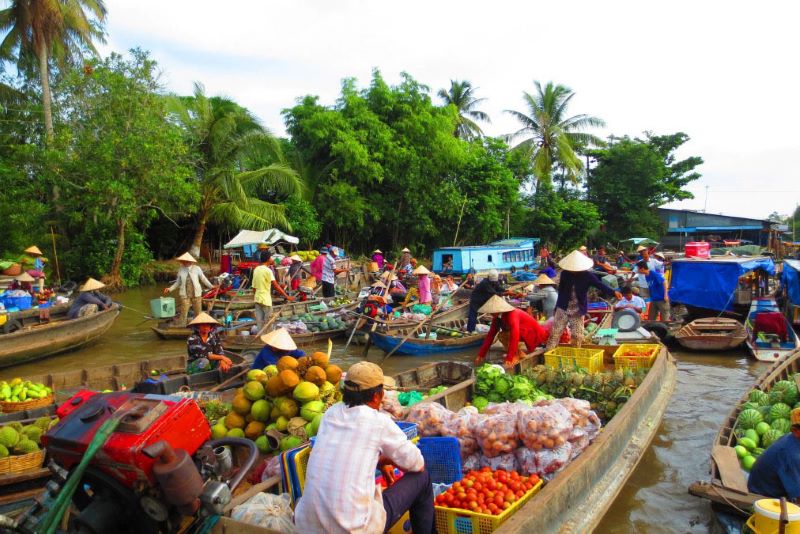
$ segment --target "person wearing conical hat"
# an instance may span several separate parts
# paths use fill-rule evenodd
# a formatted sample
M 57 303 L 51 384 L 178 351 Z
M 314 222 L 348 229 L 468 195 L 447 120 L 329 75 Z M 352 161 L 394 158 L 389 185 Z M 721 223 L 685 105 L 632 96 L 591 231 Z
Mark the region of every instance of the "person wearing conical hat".
M 34 292 L 32 284 L 36 279 L 26 272 L 24 272 L 19 275 L 15 277 L 9 285 L 7 289 L 10 291 L 24 291 L 32 295 Z
M 547 340 L 547 334 L 534 317 L 527 313 L 512 306 L 498 295 L 493 295 L 478 311 L 482 314 L 491 314 L 493 318 L 490 329 L 479 351 L 475 364 L 481 364 L 498 334 L 502 331 L 508 336 L 507 352 L 504 363 L 504 367 L 513 368 L 519 361 L 519 345 L 520 341 L 524 342 L 528 352 L 532 352 Z
M 288 270 L 288 275 L 290 279 L 289 285 L 293 291 L 297 291 L 302 281 L 302 270 L 303 260 L 298 255 L 294 254 L 289 257 L 291 261 Z
M 105 284 L 93 278 L 89 278 L 80 288 L 78 297 L 72 303 L 68 312 L 68 318 L 73 319 L 94 313 L 101 309 L 106 310 L 112 307 L 114 303 L 111 298 L 104 294 L 98 291 L 106 286 Z
M 398 271 L 400 276 L 404 276 L 411 273 L 414 267 L 412 265 L 412 258 L 410 250 L 407 248 L 402 249 L 402 255 L 399 264 Z
M 538 287 L 537 293 L 543 294 L 542 303 L 543 312 L 547 320 L 554 316 L 558 295 L 556 288 L 556 284 L 550 277 L 545 274 L 542 274 L 534 280 L 533 284 Z
M 270 365 L 276 365 L 279 359 L 284 356 L 291 356 L 297 358 L 304 356 L 305 352 L 298 349 L 289 332 L 284 328 L 279 328 L 260 336 L 260 340 L 265 344 L 255 359 L 252 365 L 251 369 L 263 369 Z
M 583 326 L 584 318 L 587 314 L 589 289 L 593 287 L 597 289 L 608 298 L 615 295 L 618 300 L 622 298 L 622 294 L 603 283 L 592 271 L 595 261 L 579 250 L 574 250 L 557 264 L 562 269 L 558 289 L 558 294 L 553 325 L 546 347 L 548 350 L 557 346 L 564 330 L 569 325 L 573 342 L 580 348 L 583 338 Z
M 37 246 L 33 245 L 24 250 L 22 255 L 17 259 L 17 263 L 20 263 L 24 272 L 26 272 L 36 280 L 39 280 L 39 286 L 40 292 L 44 287 L 45 274 L 44 272 L 45 264 L 48 260 L 42 256 L 44 255 Z
M 375 249 L 371 257 L 372 262 L 376 263 L 379 271 L 383 269 L 384 265 L 384 257 L 382 251 L 379 249 Z
M 218 367 L 222 372 L 227 372 L 232 365 L 232 361 L 224 355 L 224 350 L 215 329 L 221 324 L 205 312 L 201 312 L 187 325 L 194 331 L 187 339 L 187 374 L 191 374 L 213 370 Z
M 411 272 L 417 277 L 417 285 L 419 297 L 419 304 L 425 304 L 430 305 L 432 302 L 431 281 L 430 276 L 430 271 L 422 264 Z
M 479 310 L 492 296 L 504 294 L 504 290 L 499 281 L 499 272 L 495 269 L 491 269 L 483 279 L 475 286 L 470 296 L 468 313 L 467 332 L 474 332 L 477 321 Z
M 176 258 L 181 266 L 178 271 L 176 281 L 169 287 L 164 289 L 165 295 L 178 289 L 180 301 L 180 318 L 177 324 L 180 326 L 187 324 L 189 308 L 191 304 L 195 317 L 199 316 L 202 311 L 202 289 L 201 284 L 210 290 L 214 287 L 197 264 L 196 259 L 187 252 Z

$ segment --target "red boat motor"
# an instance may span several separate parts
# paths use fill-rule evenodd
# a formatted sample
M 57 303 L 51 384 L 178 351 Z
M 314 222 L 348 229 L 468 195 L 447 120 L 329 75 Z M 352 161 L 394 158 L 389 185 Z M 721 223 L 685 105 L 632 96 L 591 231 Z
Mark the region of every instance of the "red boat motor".
M 64 481 L 77 467 L 102 424 L 112 418 L 119 418 L 118 425 L 92 459 L 72 497 L 73 503 L 81 513 L 70 522 L 70 532 L 99 534 L 114 533 L 158 534 L 184 531 L 193 521 L 199 524 L 208 515 L 221 514 L 233 491 L 258 458 L 258 451 L 250 440 L 235 438 L 210 440 L 210 429 L 201 410 L 194 400 L 179 397 L 121 392 L 89 396 L 80 394 L 65 402 L 68 414 L 41 439 L 52 459 L 51 468 Z M 52 482 L 37 509 L 28 510 L 19 522 L 21 530 L 38 531 L 39 524 L 61 489 L 60 484 Z M 249 447 L 249 455 L 239 469 L 233 468 L 231 452 L 226 446 Z

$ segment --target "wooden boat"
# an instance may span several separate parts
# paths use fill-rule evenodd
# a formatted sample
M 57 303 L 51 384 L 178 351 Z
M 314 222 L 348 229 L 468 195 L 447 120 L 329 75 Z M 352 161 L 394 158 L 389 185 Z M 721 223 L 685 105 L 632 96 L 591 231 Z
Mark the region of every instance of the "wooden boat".
M 105 333 L 113 324 L 120 312 L 120 307 L 115 305 L 107 310 L 102 310 L 90 315 L 73 319 L 68 319 L 65 313 L 58 315 L 51 314 L 49 322 L 45 323 L 29 324 L 11 333 L 0 335 L 0 367 L 6 367 L 40 359 L 57 354 L 77 349 L 93 341 Z
M 754 501 L 765 497 L 748 492 L 746 481 L 735 452 L 732 446 L 735 438 L 733 430 L 738 416 L 744 404 L 749 401 L 748 394 L 753 389 L 768 391 L 779 380 L 793 380 L 792 375 L 800 371 L 800 350 L 795 350 L 785 358 L 775 363 L 760 376 L 752 388 L 748 389 L 723 422 L 712 446 L 711 453 L 711 480 L 694 482 L 689 488 L 689 494 L 709 500 L 715 507 L 728 514 L 746 517 L 751 513 Z
M 733 318 L 715 317 L 694 320 L 681 328 L 674 336 L 676 341 L 683 347 L 694 350 L 709 351 L 715 351 L 732 349 L 742 344 L 747 337 L 747 332 L 743 324 Z
M 753 298 L 745 326 L 747 335 L 746 343 L 752 355 L 758 360 L 773 362 L 777 361 L 800 347 L 800 340 L 787 319 L 781 313 L 774 299 L 770 297 Z M 784 322 L 787 333 L 787 340 L 780 340 L 777 335 L 760 333 L 755 331 L 755 321 L 756 315 L 761 312 L 777 312 Z
M 251 288 L 235 291 L 228 295 L 222 295 L 216 299 L 210 298 L 203 298 L 204 310 L 213 305 L 213 309 L 231 310 L 237 310 L 250 309 L 254 308 L 254 290 Z
M 360 328 L 362 332 L 368 333 L 373 332 L 378 332 L 390 335 L 396 335 L 404 329 L 416 327 L 420 322 L 405 319 L 389 320 L 377 318 L 371 319 L 369 324 L 365 324 Z M 465 319 L 468 314 L 469 306 L 468 302 L 455 305 L 445 310 L 435 311 L 431 321 L 434 325 L 443 322 L 460 319 Z
M 429 363 L 392 376 L 396 384 L 396 389 L 400 391 L 419 390 L 427 390 L 440 386 L 454 386 L 473 377 L 474 370 L 471 363 L 452 361 Z
M 5 314 L 7 320 L 0 327 L 0 334 L 8 334 L 25 327 L 39 324 L 39 315 L 40 311 L 38 307 L 20 311 L 12 312 Z M 71 305 L 70 303 L 64 303 L 62 304 L 54 304 L 50 306 L 50 316 L 54 318 L 65 315 L 68 311 Z
M 260 340 L 251 335 L 242 335 L 240 331 L 245 330 L 249 332 L 250 326 L 245 327 L 247 328 L 242 329 L 227 331 L 222 340 L 223 346 L 228 350 L 236 352 L 253 351 L 258 352 L 264 345 Z M 291 335 L 292 339 L 298 347 L 302 347 L 323 342 L 329 339 L 334 339 L 342 337 L 350 330 L 349 326 L 345 328 Z
M 433 324 L 428 328 L 421 328 L 420 332 L 407 339 L 394 353 L 405 355 L 420 356 L 457 351 L 481 346 L 487 334 L 480 332 L 457 334 L 467 326 L 465 318 L 446 321 L 439 321 Z M 391 334 L 387 334 L 376 331 L 369 334 L 373 344 L 388 354 L 407 337 L 417 326 L 403 328 Z M 435 332 L 439 330 L 438 335 L 430 337 L 431 331 Z M 456 333 L 457 337 L 450 336 L 451 332 Z

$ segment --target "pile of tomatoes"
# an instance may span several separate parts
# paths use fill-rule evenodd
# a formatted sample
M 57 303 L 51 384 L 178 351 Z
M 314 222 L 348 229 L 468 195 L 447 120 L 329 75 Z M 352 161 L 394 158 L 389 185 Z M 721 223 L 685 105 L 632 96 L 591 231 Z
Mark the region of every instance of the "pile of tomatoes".
M 493 471 L 487 466 L 478 471 L 472 471 L 466 474 L 461 481 L 455 482 L 448 490 L 436 497 L 435 504 L 442 507 L 462 509 L 468 511 L 490 515 L 499 515 L 520 499 L 539 482 L 538 476 L 534 474 L 530 476 L 522 476 L 515 471 L 509 471 L 501 470 Z

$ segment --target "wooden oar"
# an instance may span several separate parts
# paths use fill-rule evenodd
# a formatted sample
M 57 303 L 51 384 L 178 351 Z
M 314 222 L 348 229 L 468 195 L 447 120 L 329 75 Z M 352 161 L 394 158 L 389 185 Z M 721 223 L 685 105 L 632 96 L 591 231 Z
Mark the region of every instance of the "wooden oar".
M 271 317 L 267 323 L 259 330 L 257 334 L 247 341 L 246 345 L 250 345 L 254 343 L 256 339 L 259 339 L 260 337 L 266 330 L 280 315 L 276 313 Z
M 247 374 L 251 369 L 247 368 L 242 371 L 236 375 L 228 379 L 209 390 L 210 392 L 214 392 L 219 390 L 222 388 L 231 384 L 236 380 Z
M 352 330 L 348 340 L 343 350 L 343 354 L 346 354 L 348 348 L 352 340 L 355 333 L 363 324 L 362 322 L 363 320 L 362 318 L 358 318 L 355 322 Z
M 223 319 L 226 317 L 236 295 L 234 293 L 229 301 L 224 310 Z M 249 279 L 245 276 L 241 285 L 236 291 L 236 293 L 246 288 L 246 286 L 249 281 Z

